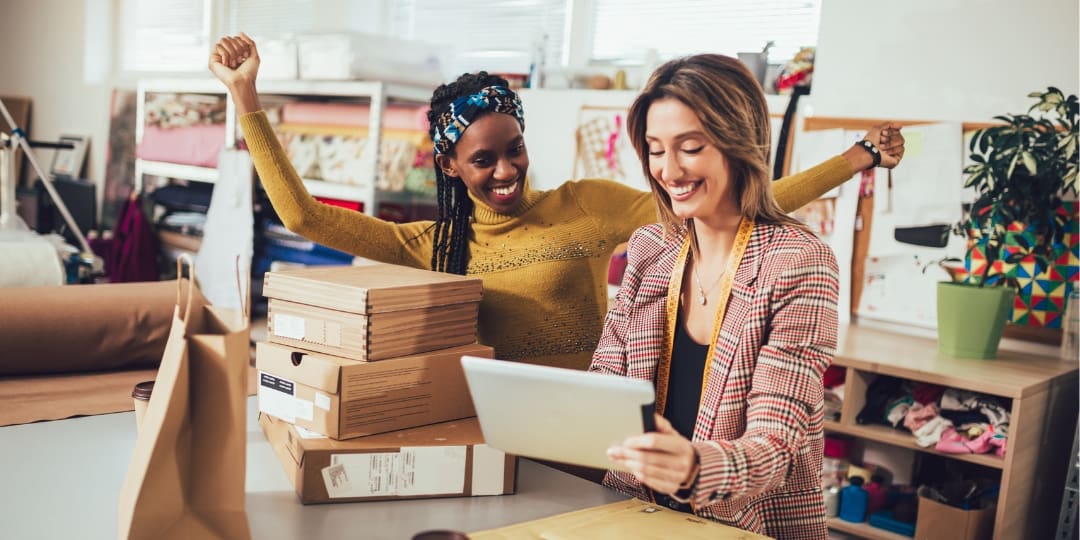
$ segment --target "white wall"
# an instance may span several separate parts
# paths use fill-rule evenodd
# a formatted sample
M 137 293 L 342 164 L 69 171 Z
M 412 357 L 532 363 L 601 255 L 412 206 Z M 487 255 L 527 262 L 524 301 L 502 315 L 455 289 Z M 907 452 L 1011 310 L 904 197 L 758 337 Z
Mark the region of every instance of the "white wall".
M 812 94 L 815 115 L 828 116 L 967 121 L 990 121 L 994 115 L 1010 112 L 1025 112 L 1033 102 L 1026 94 L 1055 85 L 1067 93 L 1078 93 L 1078 2 L 1074 0 L 906 0 L 898 3 L 861 0 L 825 0 L 823 7 Z
M 0 95 L 28 96 L 33 99 L 29 137 L 40 140 L 55 140 L 62 134 L 89 134 L 91 138 L 87 175 L 100 183 L 103 177 L 107 144 L 111 88 L 110 73 L 111 46 L 108 40 L 112 33 L 109 28 L 100 28 L 111 24 L 111 0 L 0 0 Z M 42 166 L 48 169 L 53 151 L 40 149 L 37 153 Z M 87 44 L 87 20 L 98 22 L 91 27 L 92 40 Z M 87 5 L 94 11 L 87 19 Z
M 636 95 L 635 91 L 560 90 L 536 90 L 527 89 L 519 91 L 525 112 L 526 138 L 530 161 L 530 185 L 535 189 L 552 189 L 573 177 L 576 142 L 575 134 L 580 110 L 583 105 L 602 107 L 629 107 Z M 647 185 L 641 180 L 639 189 L 647 189 Z
M 530 185 L 535 189 L 553 189 L 567 180 L 575 177 L 576 135 L 580 112 L 583 106 L 628 108 L 637 95 L 637 91 L 592 90 L 580 89 L 564 90 L 524 89 L 519 92 L 525 111 L 526 137 L 530 159 Z M 647 190 L 648 186 L 634 156 L 623 160 L 626 176 L 625 183 L 642 190 Z M 767 103 L 771 114 L 783 114 L 788 102 L 788 96 L 767 95 Z M 778 130 L 773 131 L 773 148 L 779 135 Z M 624 149 L 632 153 L 628 145 Z

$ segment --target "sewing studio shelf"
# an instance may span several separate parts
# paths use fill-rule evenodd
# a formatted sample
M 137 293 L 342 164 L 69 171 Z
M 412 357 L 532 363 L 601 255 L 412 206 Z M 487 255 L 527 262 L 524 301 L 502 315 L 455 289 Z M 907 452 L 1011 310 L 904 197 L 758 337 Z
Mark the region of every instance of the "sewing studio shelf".
M 828 434 L 843 434 L 858 440 L 870 441 L 1000 470 L 1001 482 L 994 527 L 994 538 L 998 540 L 1018 540 L 1049 537 L 1058 510 L 1063 478 L 1078 410 L 1078 374 L 1076 362 L 1002 349 L 996 358 L 988 360 L 953 358 L 939 354 L 935 339 L 852 325 L 842 327 L 834 364 L 847 368 L 840 421 L 826 421 L 825 429 Z M 882 375 L 992 395 L 1011 400 L 1010 421 L 1007 452 L 1004 458 L 989 454 L 949 454 L 917 446 L 912 434 L 883 426 L 857 424 L 856 418 L 866 401 L 866 390 L 876 377 Z M 829 528 L 868 539 L 895 539 L 904 537 L 864 524 L 856 524 L 830 519 Z
M 423 105 L 430 99 L 432 89 L 428 88 L 375 81 L 334 81 L 268 80 L 258 82 L 258 94 L 269 101 L 276 99 L 301 100 L 329 100 L 368 103 L 370 108 L 368 144 L 380 149 L 383 132 L 383 119 L 386 106 L 390 101 Z M 315 179 L 304 179 L 305 186 L 313 196 L 360 202 L 365 213 L 376 216 L 381 202 L 400 204 L 434 204 L 434 197 L 419 194 L 385 191 L 378 189 L 379 150 L 367 164 L 368 170 L 358 171 L 359 181 L 353 184 L 336 183 Z M 223 148 L 231 148 L 237 145 L 237 115 L 233 101 L 227 98 L 227 90 L 219 81 L 211 79 L 146 79 L 138 82 L 136 110 L 136 145 L 141 144 L 146 130 L 148 94 L 163 93 L 216 95 L 225 99 L 224 132 Z M 135 163 L 135 190 L 143 192 L 144 180 L 148 176 L 213 183 L 217 178 L 217 169 L 153 160 L 137 159 Z
M 918 451 L 997 469 L 1002 469 L 1004 460 L 991 454 L 949 454 L 937 451 L 932 448 L 925 448 L 916 444 L 914 436 L 909 433 L 878 425 L 849 425 L 838 422 L 826 421 L 825 428 L 827 432 L 847 435 L 856 438 L 875 441 L 894 446 Z

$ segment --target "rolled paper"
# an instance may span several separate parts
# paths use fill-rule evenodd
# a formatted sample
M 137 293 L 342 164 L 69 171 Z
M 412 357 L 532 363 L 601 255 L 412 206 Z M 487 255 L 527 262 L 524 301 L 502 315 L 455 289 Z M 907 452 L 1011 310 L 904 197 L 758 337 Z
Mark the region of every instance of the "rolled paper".
M 159 282 L 81 285 L 0 289 L 0 376 L 85 372 L 156 367 L 161 360 L 177 302 L 177 282 L 171 280 Z M 197 290 L 193 300 L 193 311 L 207 302 Z M 183 299 L 187 297 L 185 285 Z

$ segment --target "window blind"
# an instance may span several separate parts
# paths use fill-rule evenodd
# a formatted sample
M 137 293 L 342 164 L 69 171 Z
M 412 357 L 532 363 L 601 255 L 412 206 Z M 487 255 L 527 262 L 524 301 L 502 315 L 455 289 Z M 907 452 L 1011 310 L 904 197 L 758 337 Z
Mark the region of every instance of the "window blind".
M 448 52 L 444 72 L 452 78 L 461 73 L 483 69 L 493 72 L 527 73 L 535 52 L 542 44 L 546 66 L 556 66 L 560 64 L 566 28 L 566 7 L 569 0 L 456 0 L 449 2 L 442 0 L 400 0 L 392 3 L 390 17 L 393 35 L 429 42 L 446 48 Z
M 760 52 L 769 40 L 776 42 L 769 56 L 770 62 L 778 63 L 790 60 L 802 46 L 816 46 L 820 16 L 821 0 L 667 0 L 663 2 L 639 0 L 595 0 L 589 22 L 592 39 L 591 61 L 632 61 L 645 59 L 648 49 L 655 49 L 662 59 L 704 52 L 714 52 L 733 56 L 739 52 Z
M 211 9 L 211 0 L 196 0 L 185 2 L 170 0 L 122 0 L 122 37 L 121 70 L 130 72 L 145 71 L 172 72 L 204 70 L 210 45 Z

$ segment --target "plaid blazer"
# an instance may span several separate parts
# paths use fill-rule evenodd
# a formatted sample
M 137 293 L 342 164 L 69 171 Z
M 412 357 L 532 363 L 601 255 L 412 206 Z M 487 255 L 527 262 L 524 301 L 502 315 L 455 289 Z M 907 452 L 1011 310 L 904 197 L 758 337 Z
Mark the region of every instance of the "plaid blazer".
M 745 255 L 734 277 L 732 292 L 722 325 L 692 440 L 702 460 L 700 474 L 689 501 L 697 515 L 781 539 L 824 539 L 828 537 L 821 481 L 823 446 L 823 373 L 832 361 L 837 339 L 838 268 L 832 250 L 812 234 L 789 225 L 755 224 Z M 629 240 L 627 269 L 616 302 L 605 318 L 604 330 L 589 370 L 655 381 L 664 340 L 668 284 L 685 235 L 665 235 L 661 224 L 639 228 Z M 603 484 L 639 498 L 649 498 L 645 488 L 629 473 L 608 472 Z

